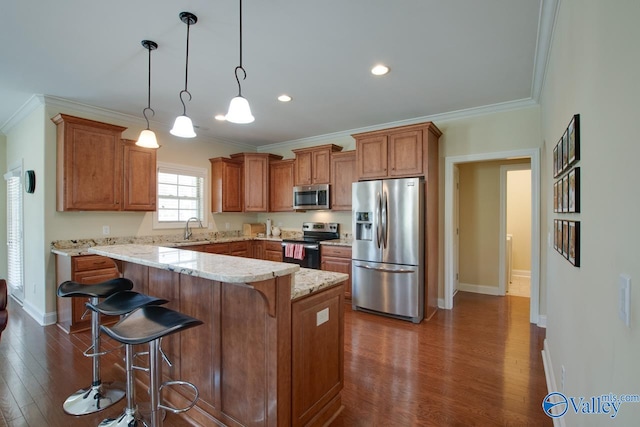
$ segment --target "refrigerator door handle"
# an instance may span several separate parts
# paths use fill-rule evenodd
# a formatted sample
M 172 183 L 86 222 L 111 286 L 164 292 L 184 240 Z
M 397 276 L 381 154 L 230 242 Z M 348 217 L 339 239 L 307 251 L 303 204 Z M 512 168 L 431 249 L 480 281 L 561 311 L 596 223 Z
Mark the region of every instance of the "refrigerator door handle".
M 379 249 L 382 245 L 382 237 L 381 214 L 381 204 L 382 204 L 380 192 L 376 193 L 376 217 L 377 221 L 376 232 L 376 236 L 377 240 L 376 243 Z
M 388 201 L 387 192 L 383 193 L 382 206 L 382 216 L 383 234 L 382 232 L 383 238 L 383 245 L 385 249 L 387 248 L 388 238 Z
M 377 271 L 391 273 L 413 273 L 417 270 L 413 269 L 391 269 L 376 267 L 364 264 L 362 265 L 356 265 L 356 267 Z

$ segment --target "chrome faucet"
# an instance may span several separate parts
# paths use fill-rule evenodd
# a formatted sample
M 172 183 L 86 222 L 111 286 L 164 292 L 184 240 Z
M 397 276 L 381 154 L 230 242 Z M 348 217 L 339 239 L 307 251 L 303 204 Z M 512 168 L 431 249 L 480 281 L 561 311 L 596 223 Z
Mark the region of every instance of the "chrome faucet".
M 184 239 L 187 240 L 192 236 L 192 232 L 189 228 L 189 222 L 192 220 L 198 221 L 200 228 L 204 228 L 203 227 L 202 223 L 199 218 L 195 217 L 190 217 L 186 222 L 185 226 Z

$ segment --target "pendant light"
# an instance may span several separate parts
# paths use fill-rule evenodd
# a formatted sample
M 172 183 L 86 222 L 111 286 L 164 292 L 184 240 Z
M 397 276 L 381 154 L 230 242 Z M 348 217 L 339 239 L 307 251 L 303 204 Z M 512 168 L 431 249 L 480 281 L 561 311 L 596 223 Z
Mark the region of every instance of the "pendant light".
M 147 112 L 151 112 L 151 117 L 155 116 L 155 111 L 150 106 L 151 82 L 151 51 L 157 49 L 158 45 L 154 42 L 149 40 L 142 40 L 141 43 L 144 48 L 148 50 L 148 102 L 147 107 L 143 109 L 143 115 L 146 121 L 147 125 L 146 129 L 141 132 L 136 143 L 137 146 L 148 148 L 159 148 L 155 133 L 150 130 L 149 119 L 147 116 Z
M 243 73 L 243 80 L 246 80 L 246 72 L 242 65 L 242 0 L 239 0 L 240 8 L 240 63 L 235 69 L 235 77 L 237 81 L 239 92 L 237 97 L 235 97 L 231 100 L 228 112 L 226 116 L 226 120 L 233 123 L 242 124 L 252 123 L 255 119 L 251 113 L 250 107 L 248 102 L 243 96 L 242 98 L 240 80 L 237 73 L 241 70 Z
M 185 88 L 179 93 L 180 100 L 183 106 L 183 115 L 177 117 L 171 130 L 170 133 L 176 136 L 186 138 L 192 138 L 196 136 L 191 119 L 186 114 L 186 106 L 183 98 L 183 94 L 187 94 L 189 97 L 189 102 L 193 98 L 188 90 L 187 82 L 188 84 L 188 68 L 189 46 L 189 34 L 190 26 L 197 22 L 197 17 L 193 14 L 189 12 L 181 12 L 179 16 L 181 21 L 187 25 L 186 61 L 185 72 Z

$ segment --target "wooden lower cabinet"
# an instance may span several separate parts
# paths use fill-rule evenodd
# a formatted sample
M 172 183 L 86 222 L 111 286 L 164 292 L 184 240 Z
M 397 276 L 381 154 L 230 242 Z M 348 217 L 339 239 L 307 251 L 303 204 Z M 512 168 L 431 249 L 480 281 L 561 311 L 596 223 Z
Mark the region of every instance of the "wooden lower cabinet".
M 279 262 L 283 262 L 283 258 L 282 245 L 280 241 L 264 241 L 264 257 L 263 259 L 271 261 Z
M 120 273 L 115 262 L 109 258 L 96 255 L 79 256 L 75 257 L 56 255 L 56 286 L 67 280 L 72 280 L 84 284 L 94 284 L 120 277 Z M 57 325 L 69 334 L 91 329 L 91 317 L 88 313 L 83 320 L 82 316 L 86 309 L 85 304 L 89 298 L 77 297 L 57 297 Z M 117 317 L 103 316 L 101 323 L 111 323 L 117 321 Z
M 349 275 L 349 279 L 344 282 L 344 288 L 345 298 L 350 300 L 352 292 L 351 276 L 352 264 L 352 251 L 351 247 L 339 246 L 321 245 L 321 270 L 344 273 Z
M 343 387 L 344 309 L 344 296 L 340 285 L 292 302 L 292 376 L 293 380 L 292 397 L 292 426 L 318 426 L 327 424 L 341 406 L 340 393 Z

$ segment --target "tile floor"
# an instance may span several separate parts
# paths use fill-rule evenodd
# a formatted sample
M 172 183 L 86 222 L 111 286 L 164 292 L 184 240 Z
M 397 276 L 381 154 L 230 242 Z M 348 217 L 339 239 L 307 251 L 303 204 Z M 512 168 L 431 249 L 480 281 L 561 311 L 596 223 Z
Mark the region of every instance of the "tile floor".
M 507 294 L 513 296 L 530 297 L 530 277 L 524 276 L 512 275 L 512 282 L 508 285 Z

